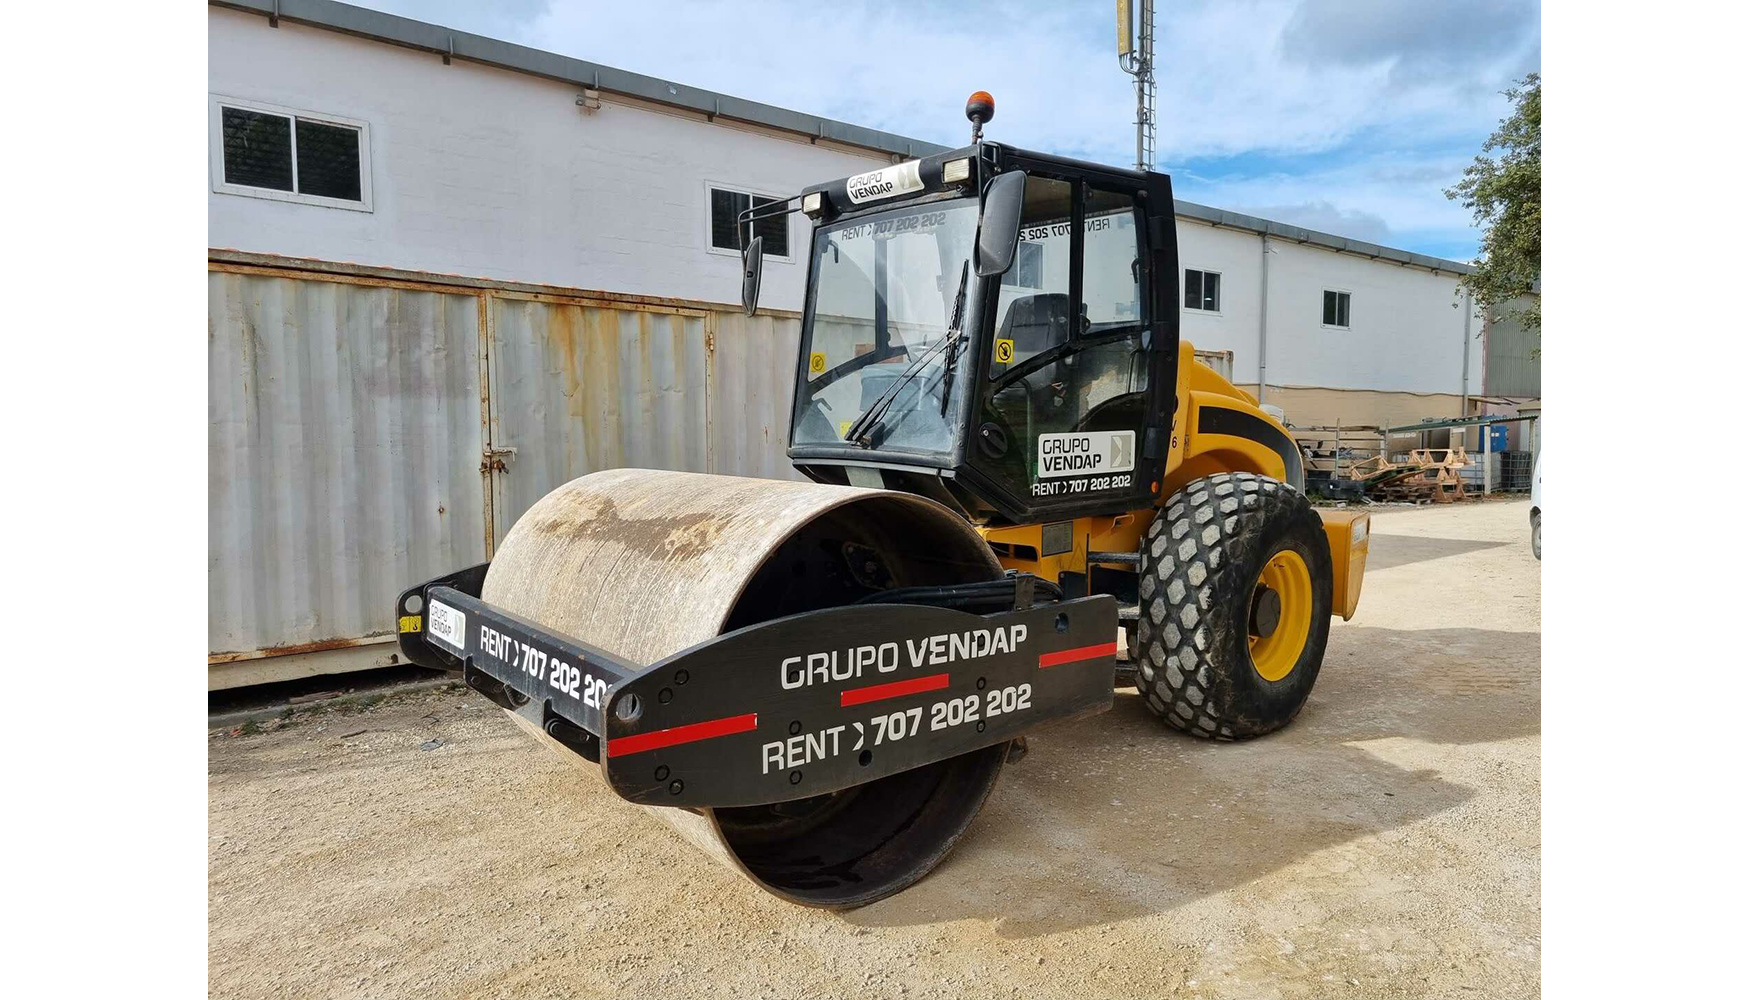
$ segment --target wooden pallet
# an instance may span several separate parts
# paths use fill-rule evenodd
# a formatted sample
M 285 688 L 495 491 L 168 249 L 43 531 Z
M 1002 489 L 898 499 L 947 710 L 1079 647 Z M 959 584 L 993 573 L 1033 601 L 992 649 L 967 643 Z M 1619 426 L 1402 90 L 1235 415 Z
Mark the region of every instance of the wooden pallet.
M 1403 463 L 1391 463 L 1382 458 L 1376 464 L 1368 466 L 1368 498 L 1379 502 L 1446 503 L 1463 499 L 1468 494 L 1460 470 L 1472 463 L 1463 448 L 1446 449 L 1411 449 Z

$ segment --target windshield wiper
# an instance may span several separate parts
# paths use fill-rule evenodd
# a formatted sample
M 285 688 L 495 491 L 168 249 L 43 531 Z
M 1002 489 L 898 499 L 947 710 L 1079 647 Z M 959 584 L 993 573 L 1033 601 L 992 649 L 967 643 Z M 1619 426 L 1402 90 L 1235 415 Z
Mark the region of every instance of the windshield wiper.
M 961 344 L 963 339 L 961 334 L 966 297 L 969 261 L 963 263 L 961 276 L 947 335 L 951 340 L 944 362 L 941 384 L 941 397 L 940 414 L 945 417 Z
M 943 410 L 945 414 L 949 378 L 954 360 L 958 355 L 970 262 L 964 262 L 949 327 L 942 340 L 925 351 L 897 377 L 885 392 L 860 416 L 847 428 L 845 440 L 865 448 L 875 447 L 871 434 L 897 399 L 902 389 L 916 377 L 936 355 L 947 352 L 942 383 Z
M 865 448 L 875 447 L 870 434 L 897 398 L 901 390 L 937 355 L 943 352 L 952 342 L 952 338 L 946 337 L 917 357 L 910 366 L 896 378 L 887 390 L 847 429 L 846 440 Z

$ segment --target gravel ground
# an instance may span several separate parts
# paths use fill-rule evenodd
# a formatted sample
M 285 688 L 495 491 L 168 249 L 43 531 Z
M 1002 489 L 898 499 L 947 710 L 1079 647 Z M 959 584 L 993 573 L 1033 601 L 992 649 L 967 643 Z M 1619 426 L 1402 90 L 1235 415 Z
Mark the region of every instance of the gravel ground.
M 1536 995 L 1540 960 L 1539 564 L 1531 558 L 1526 502 L 1376 511 L 1371 563 L 1358 616 L 1334 627 L 1322 675 L 1306 710 L 1289 729 L 1253 743 L 1212 745 L 1165 730 L 1128 691 L 1105 716 L 1036 734 L 956 852 L 926 881 L 894 898 L 845 914 L 785 905 L 708 860 L 660 823 L 521 733 L 495 706 L 461 689 L 428 691 L 209 738 L 210 993 L 222 997 L 1072 997 L 1484 997 Z

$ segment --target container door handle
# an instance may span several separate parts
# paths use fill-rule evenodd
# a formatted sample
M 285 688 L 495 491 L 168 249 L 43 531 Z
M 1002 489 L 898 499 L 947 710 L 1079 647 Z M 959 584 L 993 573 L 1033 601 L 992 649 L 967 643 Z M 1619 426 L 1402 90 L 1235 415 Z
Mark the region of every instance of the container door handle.
M 489 446 L 483 448 L 483 460 L 481 466 L 481 472 L 507 472 L 504 458 L 514 458 L 518 449 L 513 446 Z

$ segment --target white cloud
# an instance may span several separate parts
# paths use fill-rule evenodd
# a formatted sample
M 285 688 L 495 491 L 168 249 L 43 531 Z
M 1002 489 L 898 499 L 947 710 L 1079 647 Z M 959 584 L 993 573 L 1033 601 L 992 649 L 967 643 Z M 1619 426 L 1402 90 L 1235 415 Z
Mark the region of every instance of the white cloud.
M 1327 199 L 1299 204 L 1248 206 L 1237 210 L 1280 222 L 1325 233 L 1340 234 L 1351 238 L 1380 243 L 1390 240 L 1390 228 L 1382 216 L 1359 210 L 1339 208 Z
M 577 0 L 518 0 L 517 10 L 474 8 L 447 0 L 365 0 L 386 9 L 725 93 L 947 144 L 967 141 L 962 101 L 975 88 L 993 92 L 999 108 L 990 138 L 1113 163 L 1128 163 L 1134 153 L 1132 79 L 1118 69 L 1110 0 L 932 5 L 806 0 L 652 4 Z M 1266 154 L 1278 158 L 1337 152 L 1350 161 L 1393 162 L 1401 150 L 1476 148 L 1506 107 L 1498 92 L 1536 59 L 1538 24 L 1524 1 L 1490 0 L 1453 15 L 1444 5 L 1308 0 L 1205 0 L 1161 5 L 1158 18 L 1159 158 L 1166 168 L 1200 158 Z M 1461 159 L 1444 181 L 1393 185 L 1367 176 L 1365 164 L 1340 176 L 1230 178 L 1217 185 L 1259 205 L 1319 204 L 1377 215 L 1394 231 L 1453 221 L 1438 188 L 1456 178 Z
M 1208 175 L 1176 174 L 1175 191 L 1182 198 L 1324 232 L 1468 260 L 1477 238 L 1467 211 L 1441 194 L 1469 161 L 1470 153 L 1416 155 L 1388 151 L 1306 171 Z
M 584 0 L 518 0 L 512 8 L 460 5 L 451 0 L 375 0 L 382 8 L 493 32 L 523 43 L 735 95 L 943 142 L 959 143 L 967 132 L 961 104 L 971 89 L 989 89 L 998 99 L 998 118 L 990 133 L 1014 142 L 1123 159 L 1132 142 L 1133 99 L 1130 79 L 1116 65 L 1111 3 L 993 3 L 968 6 L 786 0 L 646 4 Z M 1512 80 L 1499 65 L 1498 50 L 1523 48 L 1523 38 L 1496 36 L 1497 49 L 1475 43 L 1512 4 L 1496 0 L 1467 18 L 1404 15 L 1440 6 L 1390 4 L 1361 18 L 1344 5 L 1314 0 L 1219 0 L 1164 6 L 1157 16 L 1161 156 L 1165 161 L 1248 152 L 1305 152 L 1329 149 L 1368 129 L 1414 127 L 1423 139 L 1486 128 L 1499 114 L 1490 96 Z M 1441 79 L 1409 86 L 1393 82 L 1394 53 L 1426 63 L 1444 35 L 1455 39 Z M 1472 31 L 1454 36 L 1446 21 L 1476 22 Z
M 1402 0 L 1302 0 L 1281 35 L 1283 53 L 1291 60 L 1311 65 L 1389 66 L 1399 82 L 1463 84 L 1476 77 L 1518 77 L 1536 66 L 1539 31 L 1539 6 L 1536 0 L 1471 0 L 1465 3 L 1407 3 Z

